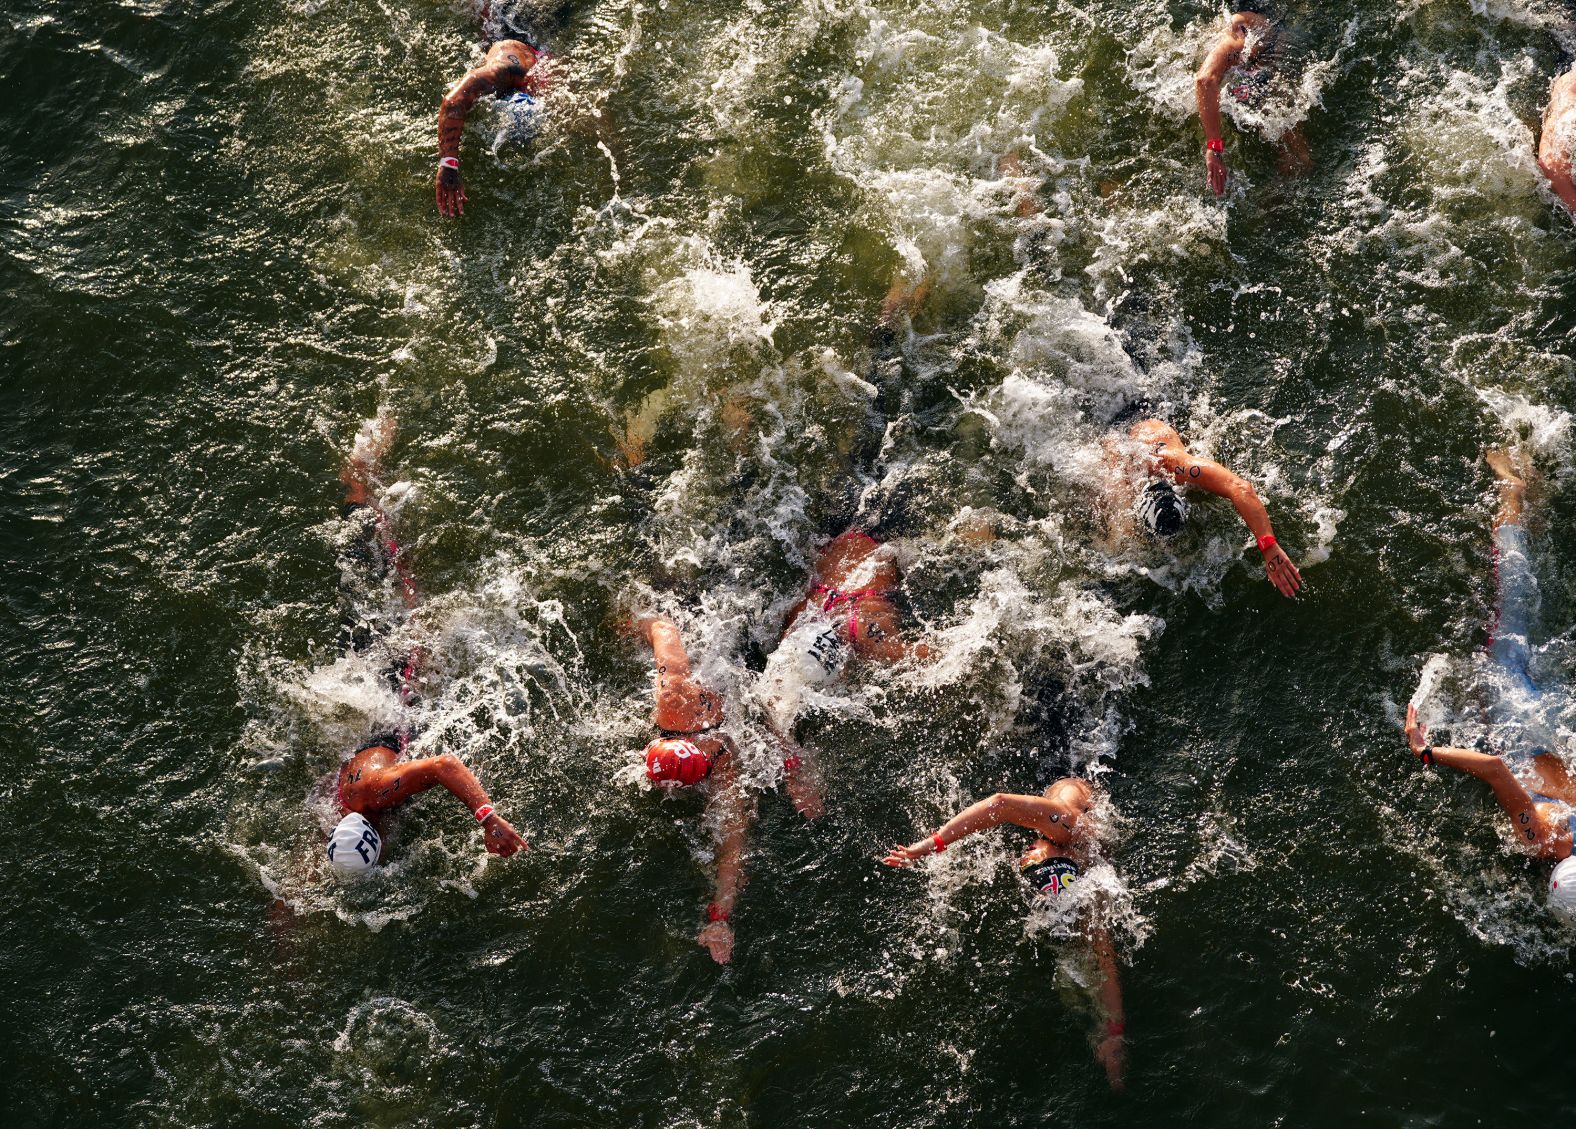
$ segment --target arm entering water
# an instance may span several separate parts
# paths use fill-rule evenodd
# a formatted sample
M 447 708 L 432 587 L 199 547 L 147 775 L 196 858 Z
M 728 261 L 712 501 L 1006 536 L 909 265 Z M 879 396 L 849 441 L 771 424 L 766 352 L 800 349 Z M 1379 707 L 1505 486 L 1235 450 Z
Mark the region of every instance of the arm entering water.
M 1264 561 L 1267 578 L 1284 597 L 1295 597 L 1302 585 L 1300 572 L 1276 540 L 1268 513 L 1252 484 L 1216 461 L 1193 455 L 1177 442 L 1167 442 L 1154 452 L 1159 463 L 1180 483 L 1197 487 L 1228 500 L 1255 538 Z
M 1065 840 L 1071 828 L 1071 821 L 1067 820 L 1062 806 L 1042 796 L 996 793 L 969 806 L 942 826 L 935 834 L 906 846 L 900 845 L 892 847 L 883 861 L 887 866 L 900 866 L 946 849 L 948 845 L 977 832 L 1008 823 L 1023 827 L 1054 841 Z
M 1105 1070 L 1112 1090 L 1123 1089 L 1126 1064 L 1125 1037 L 1125 1015 L 1116 953 L 1109 931 L 1104 925 L 1095 925 L 1091 931 L 1091 943 L 1101 976 L 1097 991 L 1105 1018 L 1104 1032 L 1096 1047 L 1096 1057 Z
M 706 948 L 714 960 L 721 964 L 730 963 L 735 937 L 729 920 L 745 881 L 743 855 L 750 818 L 750 805 L 739 780 L 732 748 L 713 770 L 714 789 L 710 803 L 711 813 L 717 821 L 716 840 L 717 866 L 714 897 L 707 909 L 708 923 L 697 936 L 697 943 Z
M 1232 30 L 1222 37 L 1206 57 L 1195 77 L 1195 96 L 1197 112 L 1206 137 L 1206 172 L 1209 186 L 1216 196 L 1224 195 L 1228 174 L 1224 157 L 1223 124 L 1220 109 L 1220 89 L 1225 74 L 1240 58 L 1245 42 L 1234 21 Z
M 473 815 L 481 813 L 485 848 L 492 853 L 506 858 L 527 847 L 526 843 L 510 824 L 495 812 L 486 792 L 470 769 L 451 753 L 439 756 L 398 763 L 357 773 L 345 783 L 345 800 L 347 808 L 364 813 L 383 811 L 400 805 L 416 794 L 437 786 L 443 787 L 463 803 Z

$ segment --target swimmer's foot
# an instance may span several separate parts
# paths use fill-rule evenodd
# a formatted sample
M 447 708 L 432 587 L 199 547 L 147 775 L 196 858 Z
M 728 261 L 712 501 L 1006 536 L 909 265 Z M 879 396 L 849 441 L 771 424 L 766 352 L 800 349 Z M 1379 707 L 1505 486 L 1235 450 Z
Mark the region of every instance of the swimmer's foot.
M 381 473 L 383 460 L 392 447 L 397 429 L 397 422 L 392 416 L 381 415 L 376 418 L 365 421 L 358 433 L 339 475 L 340 482 L 347 487 L 346 501 L 363 505 L 370 502 L 370 489 Z
M 611 463 L 615 469 L 632 470 L 642 465 L 646 460 L 646 437 L 632 424 L 621 430 L 610 425 L 609 431 L 618 453 Z
M 1513 458 L 1510 452 L 1501 448 L 1491 448 L 1485 452 L 1485 459 L 1501 483 L 1515 487 L 1525 488 L 1525 480 L 1518 465 L 1519 457 Z
M 1485 452 L 1485 460 L 1496 475 L 1500 505 L 1495 520 L 1495 525 L 1520 524 L 1526 495 L 1527 484 L 1523 474 L 1524 459 L 1519 452 L 1514 454 L 1503 449 L 1493 448 Z
M 749 444 L 749 435 L 753 420 L 747 403 L 741 395 L 729 394 L 722 401 L 719 412 L 720 421 L 728 434 L 728 446 L 737 455 L 743 455 L 747 451 Z

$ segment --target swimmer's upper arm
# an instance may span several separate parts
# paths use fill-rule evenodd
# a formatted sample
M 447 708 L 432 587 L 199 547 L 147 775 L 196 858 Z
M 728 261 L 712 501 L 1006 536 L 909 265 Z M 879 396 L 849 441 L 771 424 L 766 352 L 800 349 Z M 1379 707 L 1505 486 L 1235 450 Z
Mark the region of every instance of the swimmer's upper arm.
M 490 66 L 472 70 L 456 83 L 445 96 L 440 107 L 439 124 L 440 155 L 445 156 L 457 156 L 465 117 L 478 100 L 496 91 L 500 67 Z
M 1237 62 L 1244 43 L 1243 39 L 1234 37 L 1229 33 L 1220 39 L 1207 55 L 1197 71 L 1195 78 L 1197 87 L 1215 89 L 1231 66 Z
M 361 808 L 365 811 L 387 810 L 404 802 L 410 797 L 445 781 L 445 777 L 461 764 L 451 753 L 437 756 L 398 763 L 364 773 L 356 787 L 362 801 Z
M 1061 806 L 1043 796 L 1003 793 L 998 793 L 991 797 L 992 812 L 999 822 L 1008 822 L 1049 837 L 1055 834 L 1058 825 L 1069 829 L 1076 820 L 1064 819 Z

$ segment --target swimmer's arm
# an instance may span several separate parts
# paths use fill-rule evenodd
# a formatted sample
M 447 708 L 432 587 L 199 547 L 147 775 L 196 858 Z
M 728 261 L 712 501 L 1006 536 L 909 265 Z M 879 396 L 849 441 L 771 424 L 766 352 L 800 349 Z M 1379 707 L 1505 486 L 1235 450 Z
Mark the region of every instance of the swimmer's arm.
M 451 753 L 434 757 L 404 762 L 367 772 L 359 782 L 358 793 L 364 798 L 359 809 L 365 812 L 388 810 L 435 786 L 441 786 L 461 801 L 472 814 L 491 801 L 471 770 Z M 524 841 L 504 819 L 495 813 L 483 823 L 485 843 L 489 851 L 507 857 L 525 846 Z
M 710 921 L 697 937 L 697 942 L 706 948 L 718 963 L 729 963 L 733 946 L 733 931 L 729 920 L 745 881 L 743 858 L 749 820 L 748 802 L 738 781 L 733 755 L 727 755 L 719 761 L 713 773 L 714 787 L 710 804 L 717 822 L 716 841 L 717 870 L 712 904 L 720 914 L 718 920 Z
M 1211 460 L 1197 458 L 1185 452 L 1174 456 L 1169 450 L 1161 454 L 1161 461 L 1179 482 L 1198 487 L 1230 501 L 1257 541 L 1265 537 L 1273 537 L 1273 527 L 1266 509 L 1251 484 L 1222 465 Z M 1294 597 L 1302 586 L 1300 572 L 1278 543 L 1261 550 L 1265 564 L 1267 577 L 1283 596 Z
M 888 663 L 894 663 L 911 658 L 921 661 L 929 660 L 932 649 L 925 642 L 907 643 L 900 638 L 884 635 L 878 638 L 872 634 L 862 636 L 855 644 L 854 649 L 861 658 Z
M 1559 152 L 1556 146 L 1550 142 L 1546 133 L 1544 145 L 1540 145 L 1537 163 L 1540 170 L 1549 182 L 1551 188 L 1568 209 L 1576 216 L 1576 186 L 1571 175 L 1571 164 L 1568 154 Z
M 1417 718 L 1415 705 L 1409 703 L 1406 716 L 1405 734 L 1412 753 L 1420 759 L 1425 750 L 1429 751 L 1432 763 L 1461 771 L 1490 785 L 1499 803 L 1510 817 L 1519 843 L 1530 850 L 1539 851 L 1554 844 L 1558 832 L 1546 823 L 1532 797 L 1499 756 L 1472 750 L 1442 746 L 1427 746 L 1426 729 Z
M 945 846 L 973 834 L 1008 822 L 1048 836 L 1058 834 L 1052 829 L 1061 818 L 1061 810 L 1042 797 L 1014 794 L 996 793 L 971 805 L 947 822 L 933 835 L 906 846 L 893 848 L 884 861 L 888 865 L 897 866 L 937 852 L 936 838 Z
M 1206 137 L 1206 167 L 1209 185 L 1217 196 L 1224 194 L 1227 174 L 1223 153 L 1208 149 L 1208 144 L 1220 142 L 1223 137 L 1223 124 L 1220 109 L 1220 87 L 1226 72 L 1239 58 L 1245 40 L 1227 35 L 1222 38 L 1206 57 L 1195 77 L 1195 97 L 1198 115 Z
M 1195 94 L 1196 106 L 1207 140 L 1220 139 L 1224 133 L 1219 101 L 1221 85 L 1227 71 L 1239 60 L 1245 40 L 1228 35 L 1222 37 L 1206 56 L 1195 76 Z
M 1125 1014 L 1116 952 L 1108 929 L 1098 925 L 1091 930 L 1091 943 L 1101 976 L 1097 992 L 1105 1017 L 1105 1026 L 1101 1032 L 1098 1044 L 1097 1057 L 1105 1068 L 1112 1089 L 1122 1089 L 1126 1064 L 1124 1041 Z
M 438 122 L 439 150 L 440 158 L 458 158 L 465 119 L 478 100 L 497 92 L 505 67 L 494 65 L 475 69 L 467 73 L 449 92 L 442 101 Z

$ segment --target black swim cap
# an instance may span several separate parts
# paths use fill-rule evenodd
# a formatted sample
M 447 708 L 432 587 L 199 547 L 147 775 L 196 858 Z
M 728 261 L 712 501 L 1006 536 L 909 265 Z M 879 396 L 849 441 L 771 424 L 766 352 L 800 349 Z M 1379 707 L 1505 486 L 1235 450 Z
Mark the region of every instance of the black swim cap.
M 1135 513 L 1142 527 L 1152 536 L 1164 539 L 1172 538 L 1183 532 L 1187 511 L 1187 504 L 1168 482 L 1158 481 L 1150 484 L 1139 496 L 1135 504 Z
M 1265 4 L 1260 0 L 1231 0 L 1230 7 L 1231 14 L 1248 13 L 1266 15 Z

